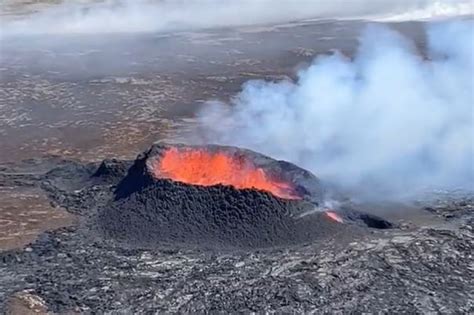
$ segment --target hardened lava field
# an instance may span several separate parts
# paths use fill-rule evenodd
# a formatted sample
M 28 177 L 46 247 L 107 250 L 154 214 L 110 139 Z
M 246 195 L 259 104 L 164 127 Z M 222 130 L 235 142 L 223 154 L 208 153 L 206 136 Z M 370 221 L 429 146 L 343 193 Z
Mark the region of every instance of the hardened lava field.
M 468 276 L 472 239 L 469 219 L 472 200 L 466 199 L 457 203 L 442 197 L 440 206 L 433 205 L 428 212 L 446 216 L 452 222 L 467 222 L 456 231 L 428 227 L 393 224 L 376 216 L 355 210 L 347 204 L 331 209 L 325 209 L 327 196 L 333 196 L 315 176 L 291 164 L 235 147 L 207 146 L 194 147 L 179 145 L 156 144 L 132 161 L 107 159 L 100 163 L 83 163 L 57 158 L 25 161 L 0 175 L 1 183 L 45 192 L 53 207 L 62 207 L 79 218 L 76 225 L 40 235 L 36 241 L 23 250 L 0 253 L 0 269 L 5 276 L 0 286 L 0 297 L 14 297 L 18 300 L 39 297 L 52 312 L 121 310 L 128 305 L 131 311 L 168 310 L 175 300 L 157 299 L 158 294 L 194 295 L 197 299 L 179 310 L 205 310 L 201 301 L 209 301 L 202 293 L 211 290 L 220 296 L 209 302 L 218 309 L 249 310 L 255 305 L 279 305 L 289 299 L 299 302 L 302 310 L 311 310 L 315 304 L 329 311 L 341 303 L 352 303 L 351 293 L 359 300 L 369 297 L 371 307 L 381 309 L 387 305 L 397 307 L 402 296 L 405 310 L 410 308 L 413 293 L 416 300 L 426 295 L 428 289 L 443 293 L 435 296 L 443 303 L 453 309 L 468 310 L 470 298 L 466 294 L 457 300 L 458 292 L 469 292 L 469 277 L 459 277 L 460 272 Z M 172 167 L 160 167 L 166 152 L 177 154 L 185 161 L 199 152 L 206 162 L 218 160 L 223 171 L 230 165 L 237 172 L 223 184 L 214 184 L 215 175 L 194 184 L 185 183 L 194 177 L 178 168 L 180 179 Z M 244 170 L 249 170 L 265 183 L 273 183 L 293 198 L 278 197 L 268 190 L 238 186 L 246 176 Z M 207 174 L 212 168 L 192 168 L 191 174 Z M 235 305 L 227 304 L 236 298 L 235 292 L 243 292 Z M 441 279 L 449 281 L 451 287 L 446 287 Z M 308 294 L 315 299 L 302 299 Z

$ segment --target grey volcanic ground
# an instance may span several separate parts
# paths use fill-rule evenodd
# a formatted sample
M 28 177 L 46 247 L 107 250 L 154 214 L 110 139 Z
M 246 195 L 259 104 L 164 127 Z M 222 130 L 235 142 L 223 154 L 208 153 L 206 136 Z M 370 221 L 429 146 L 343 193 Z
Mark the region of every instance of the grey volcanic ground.
M 214 98 L 226 99 L 236 93 L 243 82 L 253 78 L 275 79 L 294 76 L 295 70 L 306 65 L 316 55 L 337 48 L 350 55 L 355 47 L 357 35 L 365 22 L 320 21 L 260 27 L 253 27 L 164 34 L 26 37 L 2 41 L 0 71 L 0 244 L 0 310 L 16 310 L 19 315 L 23 307 L 55 312 L 150 311 L 192 312 L 199 311 L 362 312 L 366 311 L 467 313 L 474 312 L 472 253 L 474 246 L 472 229 L 474 198 L 462 194 L 440 192 L 415 204 L 367 205 L 366 209 L 381 214 L 396 223 L 396 229 L 383 230 L 366 228 L 348 233 L 337 233 L 323 241 L 282 248 L 248 251 L 208 251 L 161 246 L 155 249 L 125 246 L 90 233 L 83 223 L 111 196 L 122 173 L 112 180 L 90 184 L 90 175 L 98 168 L 100 159 L 114 157 L 130 160 L 156 140 L 185 141 L 196 125 L 194 115 L 204 101 Z M 424 38 L 420 23 L 392 24 L 423 48 Z M 38 234 L 62 226 L 66 228 Z

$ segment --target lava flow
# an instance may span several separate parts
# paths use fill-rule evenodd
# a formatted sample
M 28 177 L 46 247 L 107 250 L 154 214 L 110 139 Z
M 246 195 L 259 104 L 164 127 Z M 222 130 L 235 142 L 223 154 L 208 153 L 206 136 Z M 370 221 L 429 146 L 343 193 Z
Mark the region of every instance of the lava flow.
M 256 167 L 247 159 L 243 157 L 236 157 L 220 152 L 211 152 L 201 149 L 191 149 L 179 150 L 176 148 L 171 148 L 166 151 L 158 162 L 153 167 L 153 172 L 156 178 L 168 178 L 172 180 L 194 185 L 209 186 L 220 184 L 232 186 L 238 189 L 242 189 L 249 188 L 266 191 L 278 197 L 286 199 L 300 199 L 300 198 L 290 183 L 274 180 L 269 178 L 263 169 Z
M 335 212 L 331 211 L 327 211 L 325 212 L 327 216 L 327 217 L 331 218 L 330 219 L 339 223 L 343 223 L 343 219 Z

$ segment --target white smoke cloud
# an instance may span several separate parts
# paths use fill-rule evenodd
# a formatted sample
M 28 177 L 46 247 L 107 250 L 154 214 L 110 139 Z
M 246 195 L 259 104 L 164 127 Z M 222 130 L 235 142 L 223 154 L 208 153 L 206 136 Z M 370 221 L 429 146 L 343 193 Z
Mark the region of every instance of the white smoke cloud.
M 58 34 L 81 33 L 148 32 L 167 31 L 241 25 L 265 24 L 312 18 L 339 18 L 406 19 L 431 18 L 473 14 L 474 8 L 471 0 L 321 0 L 155 0 L 110 0 L 103 2 L 66 2 L 57 6 L 53 5 L 48 9 L 40 10 L 37 14 L 29 15 L 24 18 L 12 20 L 4 18 L 1 27 L 3 35 L 22 34 Z
M 421 5 L 397 12 L 392 12 L 388 14 L 375 16 L 373 19 L 378 21 L 393 22 L 402 21 L 425 20 L 441 19 L 465 15 L 472 15 L 474 12 L 474 3 L 471 1 L 429 1 Z
M 333 181 L 351 190 L 364 190 L 393 197 L 429 187 L 449 187 L 460 186 L 472 189 L 474 184 L 474 24 L 471 20 L 429 25 L 428 31 L 427 58 L 422 57 L 411 42 L 392 30 L 378 26 L 368 27 L 360 39 L 360 46 L 353 60 L 338 53 L 317 57 L 310 67 L 300 72 L 296 83 L 285 81 L 277 82 L 251 81 L 246 83 L 230 105 L 218 102 L 209 103 L 200 116 L 200 122 L 203 127 L 206 141 L 242 146 L 282 159 L 290 161 L 309 169 L 324 179 Z

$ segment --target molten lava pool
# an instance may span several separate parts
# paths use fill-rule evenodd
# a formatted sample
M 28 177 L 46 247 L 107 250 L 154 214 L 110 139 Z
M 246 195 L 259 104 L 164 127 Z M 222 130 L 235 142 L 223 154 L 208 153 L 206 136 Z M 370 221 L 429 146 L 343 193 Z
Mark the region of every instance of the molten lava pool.
M 157 162 L 153 166 L 153 173 L 156 178 L 166 178 L 185 183 L 194 185 L 207 186 L 211 186 L 220 184 L 232 186 L 238 189 L 243 189 L 247 188 L 260 190 L 268 192 L 278 197 L 286 199 L 300 199 L 291 183 L 286 182 L 273 179 L 261 168 L 256 167 L 252 162 L 242 156 L 235 156 L 220 152 L 214 152 L 201 149 L 185 149 L 169 148 Z

